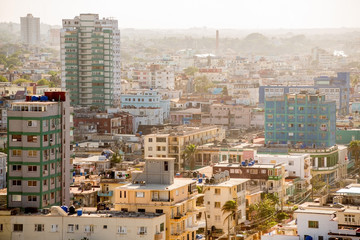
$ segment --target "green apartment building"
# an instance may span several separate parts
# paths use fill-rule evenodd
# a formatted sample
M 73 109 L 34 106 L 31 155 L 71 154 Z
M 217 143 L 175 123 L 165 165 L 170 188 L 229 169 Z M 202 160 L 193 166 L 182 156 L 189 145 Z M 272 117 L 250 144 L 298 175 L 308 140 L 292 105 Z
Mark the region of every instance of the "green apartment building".
M 109 19 L 99 19 L 98 14 L 81 14 L 73 19 L 65 19 L 62 21 L 63 25 L 61 32 L 61 42 L 62 88 L 70 92 L 71 106 L 82 106 L 84 107 L 95 106 L 103 110 L 115 106 L 119 106 L 121 89 L 120 62 L 120 33 L 117 20 Z
M 33 208 L 42 208 L 54 205 L 69 204 L 70 198 L 70 186 L 71 178 L 70 174 L 71 166 L 70 162 L 71 120 L 69 101 L 66 101 L 67 95 L 65 92 L 47 92 L 40 98 L 34 97 L 28 97 L 26 102 L 17 102 L 13 103 L 11 108 L 8 112 L 8 146 L 9 152 L 7 162 L 8 169 L 7 182 L 7 197 L 8 207 Z

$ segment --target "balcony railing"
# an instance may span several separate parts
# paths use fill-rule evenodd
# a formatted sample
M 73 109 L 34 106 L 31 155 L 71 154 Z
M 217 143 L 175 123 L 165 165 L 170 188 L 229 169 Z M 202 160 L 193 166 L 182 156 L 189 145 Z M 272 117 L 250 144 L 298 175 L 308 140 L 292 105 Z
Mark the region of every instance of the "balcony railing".
M 113 196 L 113 191 L 101 192 L 99 190 L 98 195 L 100 197 L 109 197 Z

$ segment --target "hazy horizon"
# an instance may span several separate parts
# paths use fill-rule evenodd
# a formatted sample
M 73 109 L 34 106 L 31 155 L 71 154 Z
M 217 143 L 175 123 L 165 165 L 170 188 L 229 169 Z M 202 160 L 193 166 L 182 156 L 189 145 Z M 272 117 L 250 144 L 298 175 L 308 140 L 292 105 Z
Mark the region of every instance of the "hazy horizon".
M 215 0 L 201 0 L 193 1 L 189 0 L 177 1 L 155 0 L 151 1 L 137 0 L 124 2 L 108 0 L 100 2 L 93 0 L 83 1 L 85 0 L 71 1 L 67 0 L 59 1 L 31 0 L 5 0 L 0 11 L 0 22 L 9 22 L 20 23 L 20 18 L 30 13 L 39 18 L 42 23 L 61 26 L 61 20 L 75 17 L 82 13 L 97 13 L 101 18 L 113 17 L 119 21 L 119 28 L 150 29 L 188 29 L 197 28 L 220 29 L 269 30 L 274 29 L 278 30 L 295 29 L 336 29 L 341 28 L 352 29 L 360 28 L 360 16 L 357 12 L 360 7 L 360 0 L 319 0 L 315 1 L 307 0 L 296 0 L 292 1 L 284 0 L 248 0 L 240 1 L 226 0 L 221 3 Z

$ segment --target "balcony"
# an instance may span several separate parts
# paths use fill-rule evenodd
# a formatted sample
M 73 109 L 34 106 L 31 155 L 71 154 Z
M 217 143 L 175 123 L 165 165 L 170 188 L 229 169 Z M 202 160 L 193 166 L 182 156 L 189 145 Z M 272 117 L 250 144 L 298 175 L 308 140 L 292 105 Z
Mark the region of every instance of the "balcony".
M 154 236 L 154 240 L 162 240 L 163 238 L 163 234 L 161 233 L 156 233 Z
M 170 202 L 174 200 L 172 199 L 164 199 L 152 198 L 152 201 L 155 202 Z
M 99 190 L 98 195 L 100 197 L 109 197 L 113 196 L 113 191 L 108 191 L 100 192 Z

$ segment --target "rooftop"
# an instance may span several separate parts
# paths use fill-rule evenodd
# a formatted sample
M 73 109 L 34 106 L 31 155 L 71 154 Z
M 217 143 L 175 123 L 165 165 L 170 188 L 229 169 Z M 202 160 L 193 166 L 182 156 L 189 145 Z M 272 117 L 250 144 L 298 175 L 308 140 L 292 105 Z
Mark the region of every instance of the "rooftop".
M 173 184 L 136 184 L 132 183 L 126 184 L 122 186 L 116 188 L 116 189 L 120 189 L 139 190 L 158 190 L 169 191 L 194 183 L 196 183 L 196 180 L 189 179 L 185 178 L 175 178 Z

